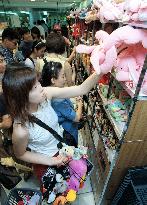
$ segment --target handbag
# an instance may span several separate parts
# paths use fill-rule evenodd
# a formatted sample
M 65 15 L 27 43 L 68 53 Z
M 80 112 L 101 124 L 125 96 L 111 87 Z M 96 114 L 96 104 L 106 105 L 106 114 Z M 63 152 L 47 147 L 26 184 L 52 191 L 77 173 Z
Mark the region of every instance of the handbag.
M 22 179 L 17 171 L 15 167 L 8 167 L 4 165 L 3 166 L 0 162 L 0 182 L 5 188 L 10 189 L 14 188 L 21 180 Z M 6 151 L 3 145 L 3 139 L 2 141 L 3 136 L 1 132 L 0 135 L 0 158 L 11 157 Z
M 63 136 L 62 138 L 54 129 L 53 129 L 49 126 L 33 115 L 30 116 L 30 117 L 32 121 L 42 127 L 50 132 L 59 142 L 57 146 L 60 150 L 62 147 L 62 143 L 64 143 L 70 146 L 78 147 L 77 146 L 77 144 L 73 136 L 65 130 L 64 129 Z
M 0 183 L 6 188 L 10 190 L 11 189 L 15 187 L 22 179 L 17 171 L 15 167 L 7 167 L 3 165 L 0 164 Z

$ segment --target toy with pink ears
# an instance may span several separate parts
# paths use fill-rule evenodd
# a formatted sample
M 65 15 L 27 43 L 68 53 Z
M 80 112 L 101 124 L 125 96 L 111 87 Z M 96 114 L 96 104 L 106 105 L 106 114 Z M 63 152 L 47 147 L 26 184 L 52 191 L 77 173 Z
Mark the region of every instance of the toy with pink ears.
M 98 40 L 100 44 L 98 45 L 89 46 L 83 45 L 78 45 L 76 48 L 77 53 L 84 53 L 91 54 L 90 61 L 94 69 L 98 74 L 102 73 L 105 74 L 109 72 L 112 68 L 116 60 L 117 56 L 117 54 L 115 46 L 112 46 L 106 53 L 105 50 L 103 48 L 103 42 L 107 39 L 108 41 L 109 37 L 109 34 L 108 34 L 104 31 L 101 30 L 101 31 L 96 32 L 95 36 L 97 40 Z
M 107 54 L 108 49 L 109 50 L 114 46 L 118 48 L 119 50 L 116 63 L 115 66 L 116 75 L 116 79 L 120 81 L 129 82 L 131 81 L 133 85 L 131 86 L 135 89 L 136 86 L 144 63 L 145 57 L 147 53 L 147 31 L 142 29 L 136 29 L 132 27 L 127 25 L 119 28 L 111 33 L 108 40 L 107 38 L 103 44 L 103 48 Z M 145 74 L 141 90 L 146 96 L 147 92 L 147 74 Z

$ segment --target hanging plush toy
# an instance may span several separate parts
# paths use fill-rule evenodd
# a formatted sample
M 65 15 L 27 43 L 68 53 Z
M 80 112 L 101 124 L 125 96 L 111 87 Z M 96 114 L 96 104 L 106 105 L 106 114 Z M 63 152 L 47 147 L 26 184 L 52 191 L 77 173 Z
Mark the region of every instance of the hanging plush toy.
M 109 72 L 112 68 L 115 62 L 117 57 L 117 53 L 115 48 L 114 46 L 112 47 L 106 52 L 105 51 L 103 48 L 103 44 L 104 40 L 109 39 L 109 34 L 108 34 L 104 31 L 101 30 L 101 31 L 96 32 L 95 38 L 99 41 L 100 45 L 94 46 L 78 45 L 76 48 L 77 53 L 86 53 L 90 54 L 91 53 L 90 61 L 94 69 L 97 73 L 98 74 L 102 73 L 105 74 Z
M 78 24 L 73 24 L 72 28 L 73 32 L 72 31 L 72 36 L 76 38 L 79 37 L 80 33 L 80 25 Z

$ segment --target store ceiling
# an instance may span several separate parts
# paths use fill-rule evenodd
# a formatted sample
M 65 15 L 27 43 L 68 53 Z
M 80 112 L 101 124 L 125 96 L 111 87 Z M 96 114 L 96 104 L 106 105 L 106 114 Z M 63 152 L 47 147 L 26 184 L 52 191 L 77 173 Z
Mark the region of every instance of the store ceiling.
M 22 8 L 27 10 L 28 9 L 38 8 L 39 9 L 48 9 L 49 11 L 50 7 L 52 9 L 58 9 L 56 8 L 63 9 L 70 8 L 80 4 L 81 2 L 81 0 L 0 0 L 0 9 L 2 9 L 4 5 L 5 8 L 18 8 L 22 9 Z

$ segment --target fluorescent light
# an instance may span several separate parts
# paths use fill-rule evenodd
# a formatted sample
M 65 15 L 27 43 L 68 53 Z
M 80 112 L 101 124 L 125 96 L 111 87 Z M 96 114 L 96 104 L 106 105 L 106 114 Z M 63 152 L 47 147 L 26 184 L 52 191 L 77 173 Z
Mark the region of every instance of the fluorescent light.
M 35 2 L 37 0 L 31 0 L 29 1 Z
M 48 14 L 47 11 L 43 11 L 43 14 L 46 15 Z
M 25 11 L 20 11 L 20 13 L 24 13 L 29 14 L 29 12 Z
M 8 14 L 17 15 L 17 13 L 8 11 L 9 12 L 6 12 L 0 11 L 1 14 Z

